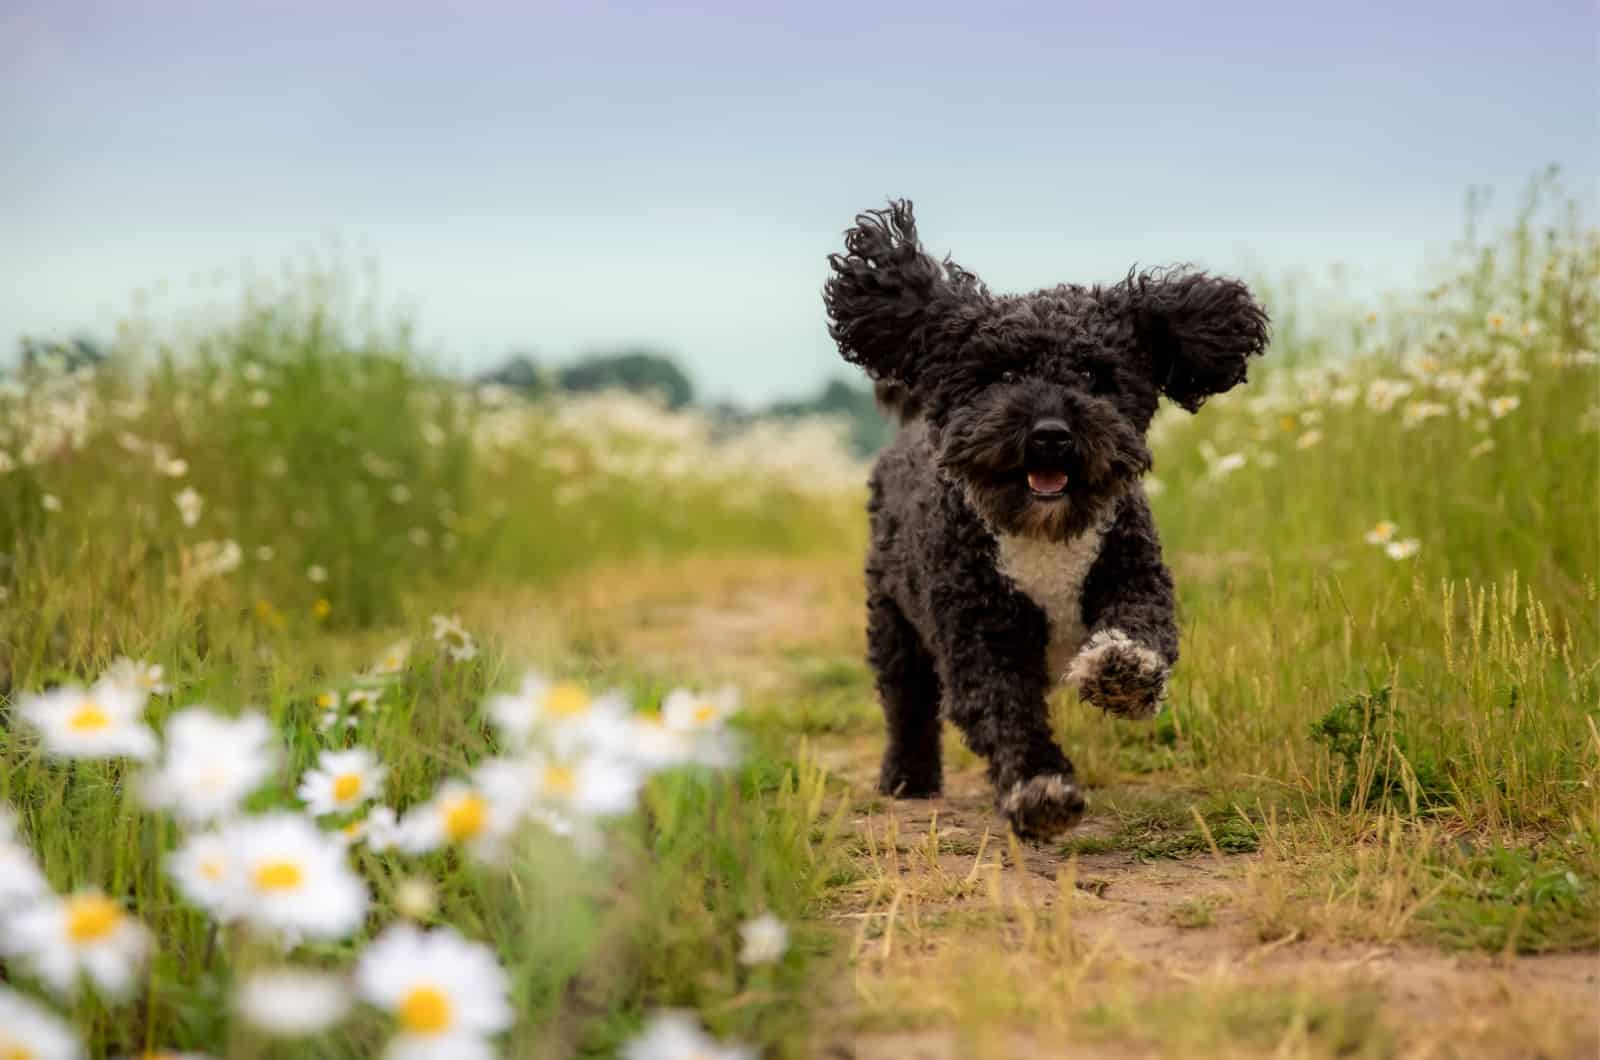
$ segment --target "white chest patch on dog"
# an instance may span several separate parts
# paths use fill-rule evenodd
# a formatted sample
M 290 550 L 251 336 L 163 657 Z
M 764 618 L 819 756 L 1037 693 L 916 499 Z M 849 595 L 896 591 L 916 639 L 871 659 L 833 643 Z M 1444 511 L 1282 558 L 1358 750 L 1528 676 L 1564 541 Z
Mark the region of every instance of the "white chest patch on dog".
M 1090 569 L 1100 552 L 1103 536 L 1098 528 L 1092 528 L 1077 537 L 1065 542 L 1005 534 L 998 535 L 997 563 L 1000 571 L 1046 613 L 1049 626 L 1049 642 L 1047 648 L 1047 670 L 1056 685 L 1065 681 L 1068 664 L 1082 646 L 1087 635 L 1082 614 L 1082 589 Z

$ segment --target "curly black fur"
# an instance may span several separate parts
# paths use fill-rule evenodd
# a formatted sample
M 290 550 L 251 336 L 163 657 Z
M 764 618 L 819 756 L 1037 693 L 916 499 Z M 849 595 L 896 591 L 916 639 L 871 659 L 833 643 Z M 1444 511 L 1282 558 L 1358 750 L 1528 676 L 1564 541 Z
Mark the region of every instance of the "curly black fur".
M 925 797 L 941 790 L 940 712 L 987 761 L 999 806 L 1022 836 L 1045 837 L 1073 825 L 1084 808 L 1072 766 L 1050 735 L 1045 699 L 1054 684 L 1070 679 L 1085 699 L 1117 714 L 1143 718 L 1155 712 L 1178 652 L 1173 586 L 1139 479 L 1152 465 L 1144 437 L 1162 394 L 1191 411 L 1245 379 L 1248 359 L 1264 351 L 1268 318 L 1240 282 L 1182 268 L 1134 273 L 1111 287 L 1063 285 L 1024 295 L 993 296 L 971 272 L 923 252 L 909 201 L 894 201 L 885 209 L 862 213 L 845 236 L 846 253 L 830 256 L 824 299 L 840 354 L 875 378 L 879 400 L 905 423 L 878 461 L 871 482 L 872 539 L 867 562 L 869 654 L 886 718 L 888 739 L 880 782 L 885 793 Z M 1076 653 L 1066 662 L 1056 658 L 1057 648 Z

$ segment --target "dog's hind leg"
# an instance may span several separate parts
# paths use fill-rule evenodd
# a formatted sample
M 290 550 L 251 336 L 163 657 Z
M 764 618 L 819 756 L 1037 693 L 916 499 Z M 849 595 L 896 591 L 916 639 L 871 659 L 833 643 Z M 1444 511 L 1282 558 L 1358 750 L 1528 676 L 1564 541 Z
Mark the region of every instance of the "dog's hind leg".
M 942 787 L 940 701 L 940 686 L 932 657 L 894 602 L 884 594 L 872 593 L 868 605 L 868 658 L 873 669 L 886 724 L 887 740 L 880 776 L 879 791 L 899 797 L 925 797 L 939 794 Z

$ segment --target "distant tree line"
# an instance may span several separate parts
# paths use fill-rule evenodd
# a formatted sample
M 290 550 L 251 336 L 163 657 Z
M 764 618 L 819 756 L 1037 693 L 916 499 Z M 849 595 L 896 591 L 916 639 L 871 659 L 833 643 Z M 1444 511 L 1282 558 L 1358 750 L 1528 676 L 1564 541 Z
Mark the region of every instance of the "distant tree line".
M 498 384 L 535 396 L 558 392 L 583 392 L 614 388 L 658 395 L 673 409 L 695 405 L 694 384 L 670 356 L 647 350 L 630 350 L 622 352 L 590 355 L 565 366 L 545 367 L 525 352 L 513 354 L 503 364 L 479 377 L 481 382 Z M 760 417 L 800 417 L 822 413 L 844 419 L 849 425 L 851 447 L 865 456 L 881 448 L 892 434 L 892 426 L 877 407 L 870 387 L 837 380 L 826 383 L 817 395 L 805 399 L 781 401 L 752 411 L 721 403 L 705 409 L 723 422 L 737 423 Z

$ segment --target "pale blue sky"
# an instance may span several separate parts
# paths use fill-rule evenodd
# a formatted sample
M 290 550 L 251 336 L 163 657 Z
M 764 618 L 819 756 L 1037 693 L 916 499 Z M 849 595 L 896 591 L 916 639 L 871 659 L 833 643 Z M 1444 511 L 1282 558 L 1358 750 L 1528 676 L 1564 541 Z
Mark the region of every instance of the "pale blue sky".
M 646 342 L 679 355 L 706 394 L 754 401 L 807 388 L 844 371 L 826 336 L 818 292 L 829 253 L 854 212 L 896 195 L 915 198 L 926 240 L 1003 289 L 1117 278 L 1131 265 L 1181 261 L 1269 274 L 1346 262 L 1363 288 L 1406 281 L 1457 234 L 1467 185 L 1491 185 L 1509 203 L 1539 166 L 1558 161 L 1592 205 L 1600 159 L 1597 131 L 1597 17 L 1594 3 L 1345 2 L 1316 11 L 1286 3 L 808 3 L 764 10 L 751 4 L 481 3 L 269 3 L 0 0 L 0 350 L 20 334 L 109 333 L 137 290 L 167 285 L 154 310 L 175 316 L 232 288 L 194 285 L 195 276 L 264 272 L 335 240 L 381 263 L 385 289 L 414 303 L 425 345 L 447 363 L 477 368 L 520 346 L 557 361 L 586 350 Z

